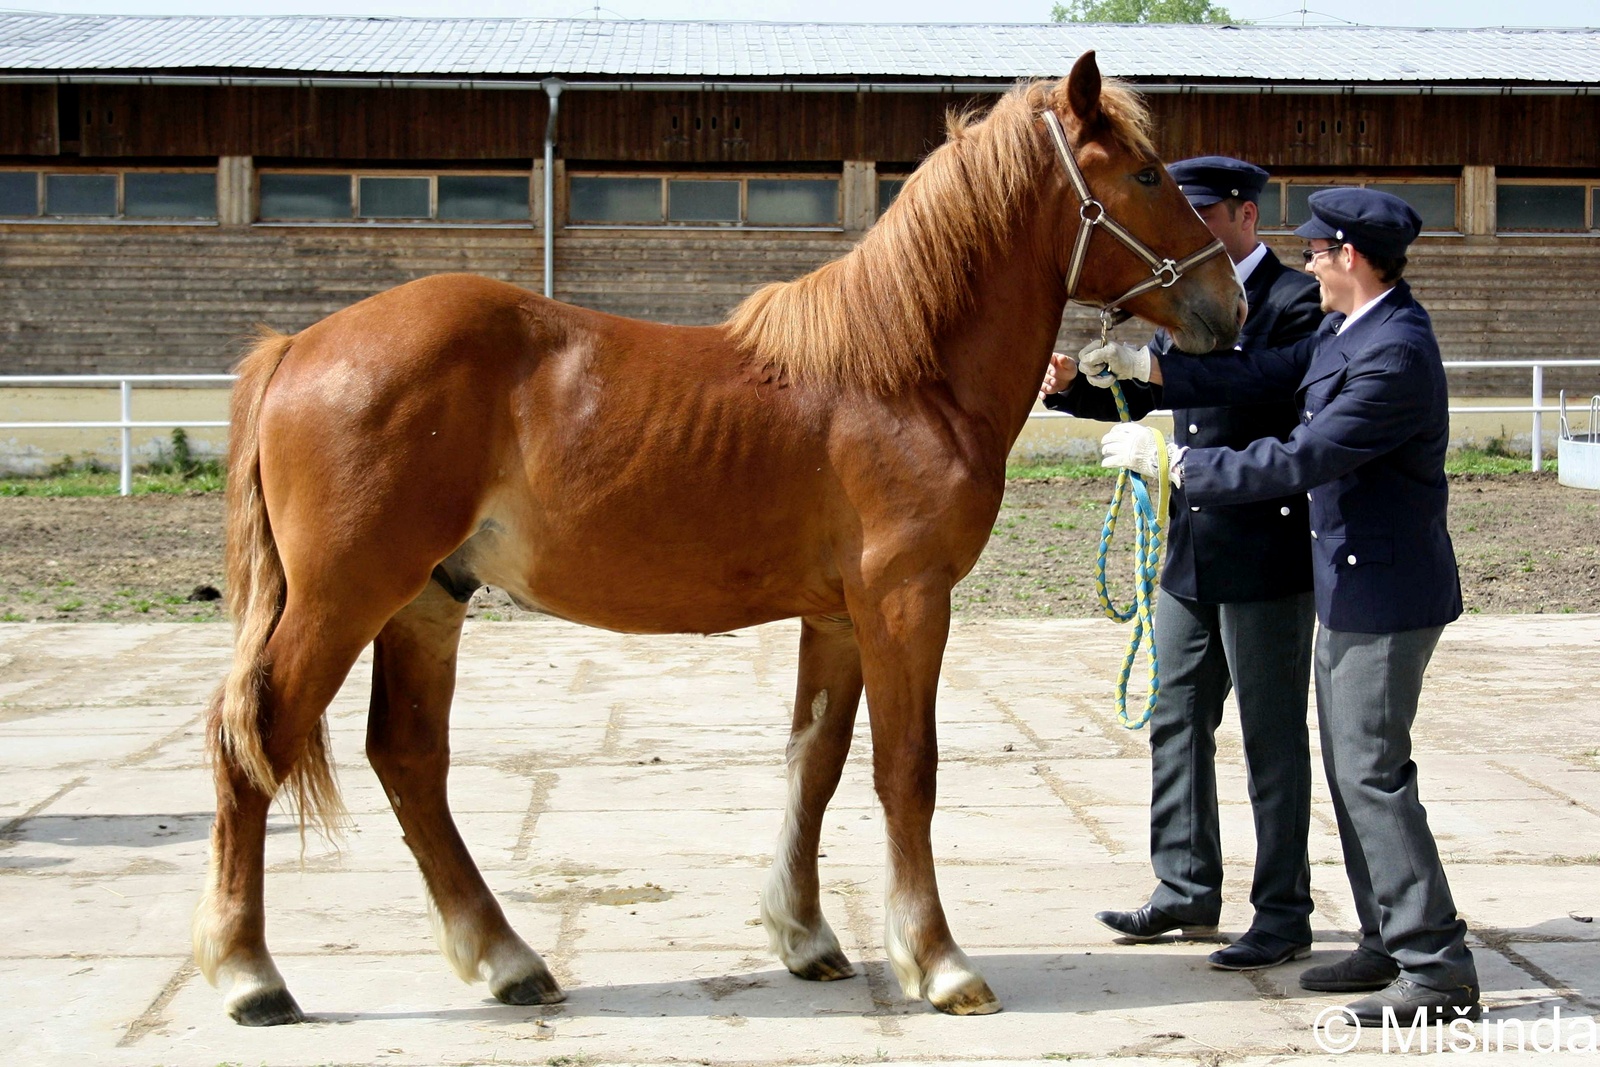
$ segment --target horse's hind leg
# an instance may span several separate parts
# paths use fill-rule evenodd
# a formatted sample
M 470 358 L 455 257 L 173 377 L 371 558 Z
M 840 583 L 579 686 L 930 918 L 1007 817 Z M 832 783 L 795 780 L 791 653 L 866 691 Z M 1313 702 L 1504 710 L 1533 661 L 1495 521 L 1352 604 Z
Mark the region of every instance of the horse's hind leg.
M 448 807 L 446 785 L 449 763 L 448 724 L 453 694 L 458 643 L 466 609 L 432 581 L 420 595 L 388 622 L 375 641 L 373 682 L 366 753 L 385 790 L 427 885 L 439 946 L 456 973 L 467 983 L 486 978 L 494 997 L 509 1004 L 554 1003 L 565 997 L 542 959 L 510 927 L 463 843 Z
M 853 976 L 854 970 L 820 909 L 817 853 L 824 810 L 835 792 L 849 748 L 862 688 L 860 656 L 849 617 L 816 617 L 803 619 L 797 689 L 791 735 L 787 752 L 788 798 L 785 818 L 772 868 L 762 896 L 762 917 L 773 950 L 795 976 L 813 980 L 831 980 Z
M 208 888 L 194 915 L 193 937 L 196 961 L 209 981 L 226 989 L 225 1006 L 231 1018 L 244 1025 L 261 1026 L 300 1022 L 304 1019 L 266 947 L 263 896 L 264 839 L 271 794 L 262 791 L 224 750 L 214 764 L 218 798 Z M 360 624 L 341 625 L 334 618 L 305 610 L 291 599 L 266 648 L 267 671 L 260 685 L 261 742 L 275 782 L 282 783 L 302 760 L 310 760 L 327 791 L 322 798 L 331 800 L 331 773 L 318 731 L 321 717 L 371 634 L 357 631 Z M 219 731 L 220 703 L 213 706 L 208 730 Z

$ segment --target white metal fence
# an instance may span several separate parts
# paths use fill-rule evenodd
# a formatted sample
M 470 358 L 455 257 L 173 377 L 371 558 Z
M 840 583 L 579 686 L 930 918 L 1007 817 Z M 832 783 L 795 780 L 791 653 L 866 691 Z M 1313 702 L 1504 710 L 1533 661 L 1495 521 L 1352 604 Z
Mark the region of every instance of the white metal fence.
M 120 429 L 120 494 L 131 495 L 132 453 L 132 430 L 144 428 L 212 428 L 228 426 L 227 420 L 133 420 L 132 413 L 133 385 L 206 384 L 226 384 L 235 381 L 234 375 L 58 375 L 0 376 L 0 388 L 61 385 L 118 387 L 121 404 L 119 420 L 62 422 L 56 421 L 0 422 L 0 430 L 35 429 Z M 1544 403 L 1544 372 L 1546 368 L 1600 368 L 1600 359 L 1562 359 L 1558 360 L 1512 360 L 1444 361 L 1443 366 L 1451 370 L 1499 369 L 1528 369 L 1531 374 L 1531 401 L 1529 405 L 1491 406 L 1451 406 L 1450 414 L 1530 414 L 1532 419 L 1531 452 L 1533 471 L 1542 470 L 1542 416 L 1547 413 L 1558 413 L 1558 408 Z M 1033 411 L 1030 418 L 1071 418 L 1067 414 L 1053 411 Z
M 1531 440 L 1531 464 L 1534 471 L 1542 470 L 1542 416 L 1547 413 L 1558 413 L 1558 407 L 1545 404 L 1544 397 L 1544 370 L 1549 367 L 1564 368 L 1600 368 L 1600 359 L 1562 359 L 1558 360 L 1501 360 L 1443 361 L 1442 365 L 1449 370 L 1498 369 L 1526 369 L 1531 371 L 1531 404 L 1525 405 L 1451 406 L 1448 410 L 1451 415 L 1510 413 L 1530 414 L 1532 419 Z M 1037 410 L 1030 413 L 1030 418 L 1071 418 L 1067 413 Z M 1600 392 L 1600 375 L 1597 375 L 1596 392 Z
M 132 416 L 132 393 L 134 384 L 231 384 L 237 376 L 227 374 L 210 375 L 64 375 L 0 376 L 0 388 L 51 385 L 88 385 L 117 386 L 120 393 L 120 419 L 113 421 L 72 421 L 0 422 L 0 429 L 120 429 L 120 491 L 123 496 L 131 495 L 132 455 L 132 430 L 142 428 L 204 428 L 227 427 L 228 420 L 171 420 L 135 421 Z

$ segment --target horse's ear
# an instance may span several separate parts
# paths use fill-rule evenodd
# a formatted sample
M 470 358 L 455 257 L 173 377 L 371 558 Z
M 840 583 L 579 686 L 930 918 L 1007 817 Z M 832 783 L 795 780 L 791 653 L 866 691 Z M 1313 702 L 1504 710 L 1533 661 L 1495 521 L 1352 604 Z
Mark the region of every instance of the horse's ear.
M 1068 99 L 1072 112 L 1084 126 L 1094 126 L 1101 117 L 1100 100 L 1102 83 L 1095 52 L 1091 50 L 1085 53 L 1076 61 L 1067 81 Z

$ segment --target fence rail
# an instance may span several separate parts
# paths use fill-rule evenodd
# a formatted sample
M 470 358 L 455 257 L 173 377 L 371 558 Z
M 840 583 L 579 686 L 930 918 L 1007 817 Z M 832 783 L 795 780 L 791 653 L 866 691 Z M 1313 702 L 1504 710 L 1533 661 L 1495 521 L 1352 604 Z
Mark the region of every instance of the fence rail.
M 31 429 L 119 429 L 121 433 L 120 462 L 120 490 L 123 497 L 132 494 L 132 430 L 147 428 L 216 428 L 228 426 L 227 420 L 133 420 L 132 413 L 133 385 L 184 384 L 231 384 L 237 377 L 229 374 L 184 374 L 172 375 L 134 374 L 126 375 L 0 375 L 0 389 L 44 385 L 117 385 L 120 394 L 121 416 L 119 420 L 0 422 L 0 430 Z M 1496 413 L 1530 414 L 1532 418 L 1531 455 L 1533 471 L 1542 470 L 1542 415 L 1559 413 L 1559 407 L 1544 403 L 1544 369 L 1549 368 L 1600 368 L 1600 359 L 1564 359 L 1560 360 L 1497 360 L 1443 361 L 1446 370 L 1501 369 L 1528 369 L 1531 373 L 1531 404 L 1524 406 L 1450 406 L 1449 414 Z M 1072 418 L 1064 412 L 1032 411 L 1029 418 Z

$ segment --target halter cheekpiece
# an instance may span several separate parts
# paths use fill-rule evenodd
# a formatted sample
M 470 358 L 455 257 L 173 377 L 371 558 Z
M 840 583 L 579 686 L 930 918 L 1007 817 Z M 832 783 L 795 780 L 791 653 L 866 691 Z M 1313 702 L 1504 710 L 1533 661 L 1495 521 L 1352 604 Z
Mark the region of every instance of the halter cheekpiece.
M 1198 251 L 1180 260 L 1161 256 L 1111 217 L 1101 202 L 1094 197 L 1070 149 L 1059 119 L 1052 110 L 1046 109 L 1042 116 L 1080 204 L 1079 215 L 1081 222 L 1074 244 L 1066 281 L 1068 299 L 1100 309 L 1103 334 L 1107 332 L 1124 303 L 1152 289 L 1170 287 L 1196 266 L 1226 251 L 1220 240 L 1214 240 Z M 1152 274 L 1113 300 L 1097 305 L 1075 299 L 1075 295 L 1092 237 L 1096 228 L 1103 228 L 1150 267 Z

